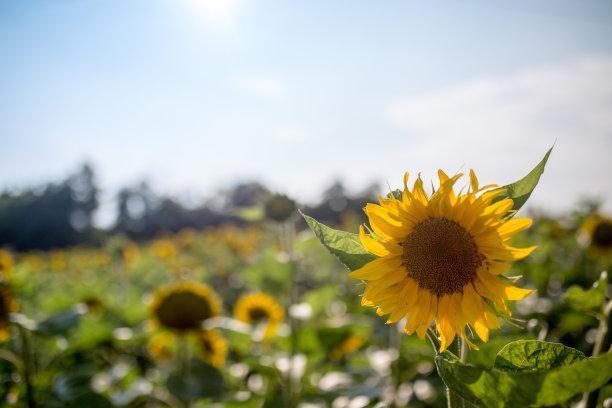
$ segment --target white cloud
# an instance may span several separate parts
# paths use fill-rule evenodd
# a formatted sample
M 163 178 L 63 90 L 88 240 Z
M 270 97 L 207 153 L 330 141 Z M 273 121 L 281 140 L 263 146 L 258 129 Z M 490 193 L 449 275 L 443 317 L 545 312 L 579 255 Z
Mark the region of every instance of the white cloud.
M 612 55 L 583 58 L 562 64 L 528 68 L 507 77 L 475 80 L 436 92 L 395 101 L 387 107 L 386 114 L 391 123 L 410 136 L 411 157 L 423 157 L 430 161 L 428 168 L 436 165 L 432 160 L 450 165 L 450 172 L 462 165 L 478 164 L 485 174 L 502 177 L 506 182 L 521 175 L 538 160 L 548 146 L 558 140 L 543 182 L 536 195 L 535 205 L 567 208 L 583 195 L 606 198 L 609 209 L 612 199 L 609 180 L 612 169 L 610 154 L 612 150 Z
M 306 141 L 307 137 L 307 133 L 304 129 L 297 127 L 278 127 L 273 133 L 273 139 L 278 142 L 292 144 L 302 143 Z
M 286 94 L 286 88 L 283 82 L 277 78 L 264 75 L 256 75 L 250 74 L 237 77 L 232 80 L 234 88 L 243 92 L 269 99 L 280 99 Z

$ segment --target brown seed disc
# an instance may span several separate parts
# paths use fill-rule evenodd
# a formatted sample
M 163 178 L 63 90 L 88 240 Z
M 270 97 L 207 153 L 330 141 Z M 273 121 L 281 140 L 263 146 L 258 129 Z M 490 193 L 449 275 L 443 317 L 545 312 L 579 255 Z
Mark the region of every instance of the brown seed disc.
M 479 252 L 473 238 L 470 233 L 454 221 L 441 217 L 428 218 L 416 225 L 403 243 L 403 262 L 408 271 L 408 276 L 416 280 L 420 287 L 425 288 L 439 296 L 446 294 L 461 292 L 464 285 L 474 280 L 478 268 L 482 265 L 484 258 Z

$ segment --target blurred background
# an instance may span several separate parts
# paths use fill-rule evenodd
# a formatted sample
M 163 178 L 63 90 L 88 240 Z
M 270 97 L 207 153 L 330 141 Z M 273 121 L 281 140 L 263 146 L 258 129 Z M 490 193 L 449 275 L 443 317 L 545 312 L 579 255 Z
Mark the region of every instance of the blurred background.
M 21 318 L 1 318 L 20 327 L 3 346 L 18 360 L 0 352 L 0 390 L 4 402 L 19 406 L 32 400 L 51 401 L 48 405 L 155 406 L 210 403 L 291 406 L 445 406 L 442 384 L 436 375 L 428 345 L 403 336 L 358 304 L 362 286 L 349 280 L 343 267 L 320 247 L 295 212 L 296 207 L 324 223 L 353 232 L 363 220 L 362 205 L 400 186 L 404 170 L 430 179 L 440 167 L 449 174 L 474 168 L 483 183 L 507 184 L 523 177 L 554 143 L 555 147 L 540 183 L 522 213 L 535 219 L 534 229 L 520 237 L 521 244 L 539 245 L 539 251 L 512 271 L 525 276 L 524 285 L 537 288 L 539 294 L 517 305 L 517 321 L 507 325 L 472 362 L 487 365 L 504 343 L 519 336 L 559 341 L 590 354 L 596 336 L 598 303 L 567 302 L 566 293 L 589 289 L 610 266 L 612 192 L 610 188 L 612 129 L 612 5 L 608 0 L 416 2 L 329 2 L 245 0 L 1 0 L 0 5 L 0 270 L 7 281 L 3 315 L 10 311 Z M 286 316 L 272 341 L 253 340 L 250 331 L 226 322 L 218 326 L 227 348 L 222 362 L 204 358 L 207 368 L 192 369 L 223 380 L 215 389 L 192 389 L 173 378 L 179 356 L 161 351 L 149 324 L 151 299 L 159 288 L 184 279 L 209 284 L 223 300 L 222 314 L 230 319 L 237 299 L 252 291 L 274 293 Z M 24 372 L 23 358 L 33 349 L 34 369 Z M 24 345 L 23 327 L 34 345 Z

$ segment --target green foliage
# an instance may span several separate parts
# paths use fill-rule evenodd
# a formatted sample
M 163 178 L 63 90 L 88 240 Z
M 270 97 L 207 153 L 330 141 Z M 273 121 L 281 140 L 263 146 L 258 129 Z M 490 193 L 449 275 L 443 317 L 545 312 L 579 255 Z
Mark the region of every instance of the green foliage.
M 590 289 L 586 290 L 577 285 L 574 285 L 569 288 L 565 294 L 565 300 L 573 309 L 584 312 L 598 310 L 600 310 L 606 299 L 607 284 L 608 284 L 607 272 L 603 272 L 598 281 L 596 281 Z
M 219 370 L 197 359 L 194 359 L 189 362 L 188 367 L 171 374 L 167 381 L 168 390 L 174 395 L 183 401 L 192 401 L 201 398 L 218 398 L 223 394 L 225 386 L 223 377 Z
M 310 217 L 301 213 L 309 226 L 321 243 L 347 267 L 352 271 L 361 268 L 362 266 L 375 259 L 375 256 L 367 252 L 360 242 L 357 234 L 336 230 L 322 224 Z
M 504 193 L 497 197 L 494 201 L 498 201 L 507 198 L 513 199 L 514 204 L 512 210 L 516 212 L 526 203 L 539 181 L 553 148 L 551 147 L 540 162 L 531 170 L 531 172 L 521 179 L 513 183 L 500 187 L 506 190 Z
M 56 396 L 63 402 L 63 406 L 76 407 L 111 407 L 111 403 L 103 396 L 94 392 L 91 387 L 91 379 L 95 372 L 94 368 L 88 365 L 80 365 L 73 368 L 65 373 L 59 375 L 54 379 L 53 388 Z
M 76 327 L 79 323 L 84 311 L 83 307 L 80 305 L 76 305 L 67 310 L 53 315 L 37 323 L 37 331 L 42 334 L 51 335 L 65 334 L 68 331 Z
M 584 358 L 584 354 L 578 350 L 563 345 L 559 343 L 550 343 L 534 340 L 520 340 L 507 344 L 497 355 L 493 366 L 497 369 L 511 373 L 527 372 L 531 372 L 561 367 L 569 365 Z
M 559 344 L 533 341 L 519 341 L 508 344 L 498 355 L 494 367 L 490 369 L 462 364 L 453 354 L 445 352 L 436 357 L 436 365 L 440 376 L 449 387 L 469 402 L 479 407 L 510 407 L 547 406 L 562 403 L 578 394 L 592 391 L 606 384 L 612 376 L 612 354 L 608 353 L 602 357 L 585 359 L 580 352 Z

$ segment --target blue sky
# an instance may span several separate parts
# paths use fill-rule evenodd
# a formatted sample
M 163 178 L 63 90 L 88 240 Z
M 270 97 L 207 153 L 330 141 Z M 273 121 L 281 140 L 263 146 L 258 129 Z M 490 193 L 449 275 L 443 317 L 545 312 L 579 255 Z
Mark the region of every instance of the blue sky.
M 147 176 L 159 190 L 187 196 L 203 196 L 234 181 L 258 178 L 305 201 L 313 200 L 334 178 L 342 178 L 354 189 L 375 181 L 397 185 L 404 170 L 432 175 L 439 166 L 450 171 L 474 167 L 485 181 L 504 183 L 523 175 L 556 139 L 556 151 L 532 204 L 557 210 L 570 207 L 581 195 L 597 196 L 612 202 L 609 184 L 612 133 L 612 5 L 609 1 L 422 2 L 213 0 L 1 0 L 0 13 L 0 188 L 21 186 L 61 177 L 85 159 L 95 164 L 108 207 L 117 188 Z

